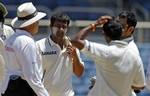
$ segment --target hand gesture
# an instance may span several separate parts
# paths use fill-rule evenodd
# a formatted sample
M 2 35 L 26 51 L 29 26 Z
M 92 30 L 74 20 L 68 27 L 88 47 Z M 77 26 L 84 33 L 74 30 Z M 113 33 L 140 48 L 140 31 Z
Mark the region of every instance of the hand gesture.
M 77 52 L 76 54 L 76 48 L 70 45 L 67 46 L 67 52 L 68 54 L 72 59 L 75 55 L 76 57 Z
M 106 21 L 107 23 L 109 19 L 113 19 L 112 18 L 111 16 L 101 16 L 101 17 L 97 19 L 96 24 L 98 25 L 102 25 L 106 23 Z

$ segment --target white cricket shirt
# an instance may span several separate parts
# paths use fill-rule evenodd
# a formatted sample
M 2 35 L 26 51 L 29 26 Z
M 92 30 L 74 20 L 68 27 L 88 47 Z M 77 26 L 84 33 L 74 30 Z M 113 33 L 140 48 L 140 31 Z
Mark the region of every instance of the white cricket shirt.
M 134 41 L 133 36 L 129 37 L 125 39 L 122 40 L 129 43 L 128 45 L 130 49 L 131 50 L 135 53 L 133 54 L 136 54 L 138 58 L 138 59 L 141 63 L 142 66 L 143 64 L 142 60 L 140 54 L 140 53 L 137 46 Z M 144 83 L 144 87 L 146 84 L 145 77 L 144 75 L 143 79 L 145 82 Z M 140 85 L 136 85 L 136 84 L 133 86 L 138 87 L 143 87 Z M 142 67 L 141 66 L 141 68 L 142 68 Z M 144 70 L 144 69 L 143 68 L 143 70 Z M 140 78 L 140 77 L 139 76 L 139 78 Z
M 112 41 L 109 46 L 92 42 L 85 40 L 85 48 L 82 50 L 85 52 L 91 55 L 92 55 L 93 58 L 96 64 L 96 77 L 97 77 L 95 85 L 90 91 L 88 95 L 88 96 L 135 96 L 135 94 L 133 95 L 133 91 L 131 87 L 132 85 L 137 86 L 143 86 L 145 85 L 144 72 L 142 63 L 138 56 L 134 52 L 134 51 L 130 49 L 132 47 L 128 46 L 128 44 L 127 42 L 119 41 Z
M 44 84 L 48 90 L 49 93 L 53 95 L 51 96 L 74 96 L 74 94 L 72 86 L 72 75 L 73 73 L 71 60 L 67 54 L 65 50 L 67 49 L 65 47 L 62 51 L 59 45 L 58 45 L 51 40 L 50 36 L 47 38 L 45 38 L 40 40 L 36 42 L 40 52 L 42 54 L 42 58 L 44 66 L 44 68 L 46 71 L 44 78 Z M 77 53 L 80 58 L 79 50 L 77 50 Z M 81 63 L 81 60 L 80 61 Z
M 129 45 L 131 48 L 135 53 L 136 54 L 140 56 L 140 54 L 136 44 L 135 44 L 133 36 L 129 37 L 125 39 L 122 40 L 126 42 L 130 44 Z

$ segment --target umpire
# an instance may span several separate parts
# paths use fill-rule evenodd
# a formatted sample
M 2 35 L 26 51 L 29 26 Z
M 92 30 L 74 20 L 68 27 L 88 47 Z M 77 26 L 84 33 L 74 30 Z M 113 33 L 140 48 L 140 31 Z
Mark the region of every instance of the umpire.
M 39 24 L 39 20 L 46 16 L 46 14 L 42 12 L 38 12 L 32 2 L 28 2 L 20 5 L 17 10 L 17 17 L 12 20 L 11 24 L 14 29 L 15 27 L 15 32 L 6 42 L 5 48 L 6 58 L 7 56 L 6 70 L 5 81 L 3 82 L 2 91 L 2 96 L 49 96 L 49 95 L 43 84 L 42 80 L 43 72 L 42 68 L 41 59 L 34 40 L 33 37 L 38 31 Z

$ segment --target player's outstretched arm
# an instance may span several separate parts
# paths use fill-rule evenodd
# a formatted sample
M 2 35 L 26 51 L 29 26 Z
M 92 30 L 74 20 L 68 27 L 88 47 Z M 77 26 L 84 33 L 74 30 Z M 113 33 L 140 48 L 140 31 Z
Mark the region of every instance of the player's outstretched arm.
M 96 27 L 104 24 L 109 20 L 107 19 L 111 19 L 111 17 L 109 16 L 101 16 L 101 17 L 97 19 L 95 23 L 91 24 L 88 26 L 79 31 L 75 36 L 73 40 L 72 38 L 72 41 L 71 41 L 73 45 L 77 47 L 77 48 L 81 50 L 82 49 L 84 48 L 84 44 L 85 44 L 84 40 L 92 30 L 94 32 L 96 29 Z

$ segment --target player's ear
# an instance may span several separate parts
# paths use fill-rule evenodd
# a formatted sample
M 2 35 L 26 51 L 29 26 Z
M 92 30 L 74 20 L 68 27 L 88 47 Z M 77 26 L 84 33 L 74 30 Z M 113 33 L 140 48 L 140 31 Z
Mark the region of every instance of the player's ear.
M 133 32 L 134 30 L 134 26 L 133 28 L 132 26 L 128 28 L 128 33 L 130 36 Z

